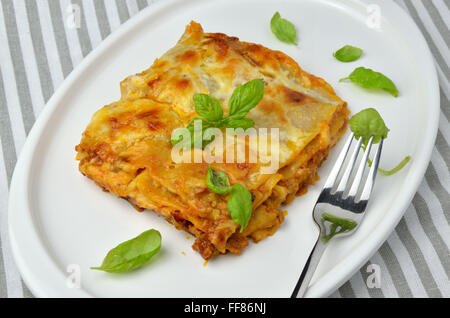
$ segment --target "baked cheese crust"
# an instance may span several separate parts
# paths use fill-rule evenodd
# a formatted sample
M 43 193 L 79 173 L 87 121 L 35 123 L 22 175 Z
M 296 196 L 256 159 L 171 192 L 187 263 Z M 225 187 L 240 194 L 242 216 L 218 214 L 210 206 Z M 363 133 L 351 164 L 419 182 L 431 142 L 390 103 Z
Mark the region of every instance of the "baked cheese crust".
M 295 196 L 306 193 L 306 186 L 312 184 L 318 179 L 317 170 L 346 128 L 349 114 L 345 102 L 337 96 L 331 86 L 322 79 L 303 71 L 294 60 L 280 52 L 218 33 L 204 33 L 199 23 L 191 22 L 178 44 L 160 58 L 146 71 L 129 77 L 121 83 L 122 99 L 99 110 L 93 117 L 76 149 L 80 171 L 104 189 L 127 200 L 140 210 L 147 209 L 156 211 L 179 229 L 186 230 L 197 237 L 193 247 L 206 259 L 229 252 L 239 255 L 248 244 L 248 238 L 256 242 L 267 236 L 272 235 L 284 220 L 285 212 L 279 206 L 291 202 Z M 226 115 L 229 100 L 236 87 L 253 79 L 263 79 L 265 84 L 264 98 L 247 116 L 255 121 L 255 128 L 279 128 L 279 170 L 271 174 L 261 173 L 262 163 L 213 163 L 212 168 L 227 173 L 232 184 L 240 183 L 252 192 L 253 200 L 253 214 L 247 227 L 241 234 L 239 225 L 230 219 L 227 209 L 227 197 L 212 193 L 206 185 L 207 163 L 174 163 L 171 157 L 171 134 L 177 128 L 186 127 L 190 119 L 197 116 L 192 96 L 199 93 L 209 94 L 222 101 Z

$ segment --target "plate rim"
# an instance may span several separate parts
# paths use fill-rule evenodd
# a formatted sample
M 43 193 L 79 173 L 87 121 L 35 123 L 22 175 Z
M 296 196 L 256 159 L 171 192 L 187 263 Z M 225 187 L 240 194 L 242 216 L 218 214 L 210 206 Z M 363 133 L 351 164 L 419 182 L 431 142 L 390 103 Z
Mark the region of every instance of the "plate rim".
M 106 52 L 108 48 L 135 26 L 141 23 L 145 19 L 161 10 L 165 10 L 185 0 L 165 0 L 153 3 L 123 24 L 109 36 L 82 61 L 70 74 L 56 91 L 50 99 L 33 126 L 23 147 L 15 168 L 11 183 L 8 204 L 8 223 L 9 237 L 13 256 L 22 278 L 33 294 L 37 297 L 94 297 L 88 291 L 81 289 L 60 288 L 60 280 L 66 281 L 66 278 L 54 262 L 37 230 L 37 225 L 29 204 L 29 182 L 31 174 L 30 167 L 37 146 L 52 114 L 58 109 L 59 101 L 93 61 Z M 438 77 L 431 51 L 423 35 L 412 18 L 396 3 L 392 1 L 377 4 L 390 15 L 394 15 L 402 21 L 394 24 L 401 29 L 406 29 L 418 43 L 427 58 L 421 62 L 427 64 L 423 67 L 429 70 L 430 83 L 427 87 L 430 91 L 430 96 L 433 100 L 429 120 L 431 126 L 427 131 L 423 145 L 423 154 L 420 161 L 415 159 L 409 173 L 406 177 L 412 190 L 402 192 L 392 208 L 397 214 L 388 218 L 383 218 L 379 224 L 366 238 L 365 242 L 357 247 L 350 256 L 346 257 L 310 287 L 306 297 L 323 297 L 329 295 L 351 277 L 379 248 L 387 239 L 403 216 L 423 178 L 430 161 L 438 130 L 440 111 L 440 98 Z M 39 255 L 40 268 L 54 271 L 56 280 L 45 282 L 31 269 L 37 266 L 27 265 L 25 258 Z M 26 253 L 20 246 L 25 243 L 15 229 L 21 229 L 37 240 L 26 240 L 27 249 Z M 356 4 L 368 5 L 367 0 L 349 0 Z M 197 0 L 199 4 L 207 0 Z M 18 211 L 22 211 L 20 217 Z M 393 10 L 394 14 L 388 11 Z
M 306 297 L 319 297 L 319 295 L 329 295 L 337 288 L 346 282 L 375 253 L 388 238 L 402 218 L 418 189 L 425 175 L 428 166 L 430 162 L 438 131 L 440 114 L 440 103 L 439 84 L 437 72 L 434 62 L 434 58 L 424 36 L 415 22 L 401 6 L 394 1 L 386 2 L 377 3 L 389 16 L 395 15 L 404 22 L 398 22 L 395 26 L 401 29 L 407 29 L 414 39 L 420 41 L 417 46 L 422 48 L 423 52 L 427 57 L 426 61 L 421 61 L 430 72 L 430 81 L 427 86 L 430 90 L 430 96 L 433 100 L 432 104 L 433 106 L 429 120 L 431 125 L 425 138 L 428 142 L 424 142 L 422 160 L 418 162 L 417 158 L 413 158 L 407 179 L 410 183 L 413 190 L 403 192 L 392 207 L 393 211 L 397 210 L 398 212 L 395 218 L 383 218 L 376 228 L 367 237 L 364 245 L 365 252 L 361 245 L 354 250 L 353 254 L 359 253 L 361 257 L 348 257 L 343 260 L 326 274 L 316 283 L 309 288 Z M 324 283 L 327 279 L 331 282 L 329 285 L 336 286 L 334 289 Z M 353 268 L 345 274 L 345 267 Z M 371 4 L 370 0 L 363 0 Z M 392 227 L 386 225 L 391 223 Z M 351 0 L 357 3 L 358 0 Z M 393 10 L 394 14 L 388 10 Z

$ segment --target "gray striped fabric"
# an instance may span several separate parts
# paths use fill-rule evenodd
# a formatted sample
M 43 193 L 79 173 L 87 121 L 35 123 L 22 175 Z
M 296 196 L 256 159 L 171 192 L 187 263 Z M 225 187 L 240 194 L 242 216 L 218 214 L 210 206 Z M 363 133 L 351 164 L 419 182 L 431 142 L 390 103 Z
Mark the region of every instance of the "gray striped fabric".
M 8 190 L 17 157 L 36 118 L 55 90 L 84 57 L 104 39 L 132 16 L 155 1 L 148 0 L 1 0 L 0 11 L 0 233 L 0 297 L 33 297 L 21 278 L 12 258 L 7 229 L 7 206 Z M 449 251 L 450 241 L 449 213 L 450 209 L 450 54 L 450 0 L 394 0 L 411 15 L 426 38 L 434 56 L 440 82 L 441 112 L 439 131 L 431 162 L 421 185 L 411 204 L 396 229 L 375 255 L 346 283 L 330 297 L 450 297 L 450 255 Z M 371 275 L 371 266 L 379 267 L 381 274 L 380 288 L 366 287 Z M 80 8 L 80 28 L 66 27 L 71 8 Z

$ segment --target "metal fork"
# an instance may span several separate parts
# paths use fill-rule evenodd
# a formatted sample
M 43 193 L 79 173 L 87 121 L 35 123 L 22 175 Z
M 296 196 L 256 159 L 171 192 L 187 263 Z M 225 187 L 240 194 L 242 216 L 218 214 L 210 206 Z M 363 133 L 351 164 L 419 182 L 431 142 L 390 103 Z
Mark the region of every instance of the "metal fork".
M 347 236 L 353 234 L 359 226 L 364 216 L 367 205 L 374 185 L 384 140 L 381 139 L 367 177 L 363 185 L 362 182 L 368 162 L 370 152 L 372 148 L 374 139 L 372 136 L 367 145 L 352 184 L 350 179 L 356 166 L 358 156 L 362 147 L 363 138 L 356 140 L 353 133 L 347 140 L 343 149 L 338 158 L 336 163 L 331 172 L 313 210 L 313 219 L 319 228 L 319 235 L 311 253 L 301 274 L 298 282 L 290 298 L 303 297 L 308 287 L 322 255 L 326 248 L 328 242 L 336 235 L 340 237 Z M 355 140 L 357 144 L 356 147 L 352 152 L 347 166 L 344 164 L 349 154 L 351 146 Z

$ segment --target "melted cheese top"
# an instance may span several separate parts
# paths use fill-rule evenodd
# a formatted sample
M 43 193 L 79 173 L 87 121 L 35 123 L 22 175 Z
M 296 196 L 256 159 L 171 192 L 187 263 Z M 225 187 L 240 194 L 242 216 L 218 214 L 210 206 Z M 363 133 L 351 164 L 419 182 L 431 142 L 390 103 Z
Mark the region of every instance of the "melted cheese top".
M 241 183 L 254 194 L 254 208 L 257 218 L 248 228 L 260 227 L 270 232 L 276 222 L 279 226 L 278 214 L 261 206 L 275 189 L 278 182 L 290 174 L 302 151 L 318 134 L 326 130 L 337 109 L 341 109 L 345 104 L 325 81 L 302 70 L 294 60 L 280 52 L 271 50 L 256 44 L 246 43 L 220 33 L 204 33 L 199 23 L 191 22 L 178 44 L 160 58 L 146 71 L 129 77 L 121 83 L 122 96 L 120 100 L 99 110 L 93 117 L 83 136 L 82 142 L 77 148 L 81 171 L 106 189 L 131 201 L 137 206 L 154 209 L 168 218 L 186 220 L 203 234 L 223 253 L 226 241 L 236 230 L 238 225 L 231 220 L 227 208 L 227 197 L 218 195 L 209 190 L 206 183 L 208 163 L 173 163 L 171 137 L 174 129 L 186 127 L 190 119 L 197 116 L 192 96 L 198 93 L 210 94 L 221 101 L 227 116 L 229 99 L 238 86 L 254 79 L 264 79 L 265 91 L 262 101 L 247 116 L 255 121 L 255 128 L 279 128 L 279 140 L 268 140 L 279 147 L 279 169 L 270 174 L 262 173 L 265 163 L 213 163 L 213 169 L 226 172 L 232 184 Z M 244 139 L 245 147 L 249 147 L 250 139 Z M 262 222 L 262 215 L 267 216 L 268 222 Z
M 263 79 L 265 84 L 264 98 L 247 116 L 255 121 L 255 128 L 279 128 L 279 168 L 284 167 L 294 160 L 302 150 L 322 130 L 322 122 L 330 120 L 338 106 L 344 103 L 334 92 L 331 86 L 322 79 L 307 73 L 301 69 L 295 61 L 281 52 L 270 50 L 260 45 L 242 42 L 235 38 L 219 33 L 204 33 L 199 23 L 191 22 L 177 45 L 155 61 L 152 67 L 142 73 L 129 77 L 121 83 L 122 101 L 130 101 L 148 98 L 167 104 L 178 115 L 185 128 L 189 119 L 197 116 L 192 97 L 198 93 L 209 94 L 222 101 L 225 115 L 228 111 L 228 103 L 236 87 L 254 79 Z M 260 174 L 258 165 L 248 171 L 246 186 L 254 189 L 268 178 Z M 237 174 L 236 165 L 224 164 L 220 169 L 233 175 Z

